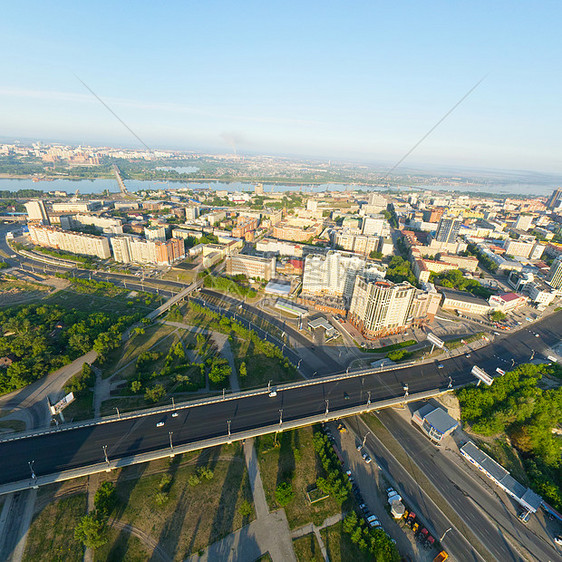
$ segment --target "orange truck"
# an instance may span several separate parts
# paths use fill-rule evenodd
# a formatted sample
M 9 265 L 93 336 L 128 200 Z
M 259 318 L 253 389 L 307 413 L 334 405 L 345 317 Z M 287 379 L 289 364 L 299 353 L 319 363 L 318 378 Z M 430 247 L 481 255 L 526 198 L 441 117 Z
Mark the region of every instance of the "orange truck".
M 449 558 L 448 554 L 443 550 L 434 558 L 433 562 L 443 562 Z

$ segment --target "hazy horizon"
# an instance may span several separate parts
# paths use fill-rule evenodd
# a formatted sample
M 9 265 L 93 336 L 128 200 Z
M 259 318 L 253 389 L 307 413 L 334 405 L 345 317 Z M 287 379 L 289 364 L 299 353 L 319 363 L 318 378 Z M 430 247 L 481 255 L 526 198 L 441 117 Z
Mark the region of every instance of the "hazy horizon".
M 222 0 L 196 5 L 173 2 L 166 6 L 144 5 L 133 8 L 103 1 L 93 7 L 62 1 L 56 8 L 37 2 L 5 6 L 1 44 L 11 57 L 5 57 L 0 98 L 0 122 L 5 136 L 35 138 L 67 138 L 83 144 L 141 145 L 79 81 L 78 76 L 109 105 L 148 146 L 224 153 L 233 151 L 394 164 L 419 141 L 485 76 L 483 81 L 416 149 L 403 166 L 440 166 L 477 169 L 522 170 L 562 174 L 559 97 L 562 78 L 554 71 L 561 54 L 557 23 L 562 15 L 562 5 L 547 1 L 515 7 L 510 2 L 457 4 L 441 0 L 429 7 L 412 3 L 289 3 L 279 6 L 247 1 L 233 5 Z

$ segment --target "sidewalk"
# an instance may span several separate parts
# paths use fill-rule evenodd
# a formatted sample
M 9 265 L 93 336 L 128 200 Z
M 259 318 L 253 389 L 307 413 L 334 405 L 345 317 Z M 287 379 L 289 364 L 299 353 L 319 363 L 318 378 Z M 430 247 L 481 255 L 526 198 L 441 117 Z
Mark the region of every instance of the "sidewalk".
M 285 513 L 283 509 L 270 513 L 267 503 L 259 470 L 257 455 L 254 447 L 253 440 L 249 439 L 244 443 L 244 453 L 249 474 L 249 478 L 254 500 L 256 519 L 248 525 L 211 545 L 201 555 L 197 554 L 188 558 L 188 562 L 247 562 L 256 560 L 268 552 L 274 562 L 297 562 L 294 554 L 291 533 Z
M 337 513 L 325 519 L 322 524 L 318 526 L 312 523 L 310 523 L 292 531 L 291 535 L 293 539 L 299 538 L 313 533 L 317 540 L 322 554 L 324 558 L 325 562 L 329 562 L 329 557 L 323 540 L 320 531 L 325 528 L 330 527 L 343 520 L 344 516 L 342 513 Z

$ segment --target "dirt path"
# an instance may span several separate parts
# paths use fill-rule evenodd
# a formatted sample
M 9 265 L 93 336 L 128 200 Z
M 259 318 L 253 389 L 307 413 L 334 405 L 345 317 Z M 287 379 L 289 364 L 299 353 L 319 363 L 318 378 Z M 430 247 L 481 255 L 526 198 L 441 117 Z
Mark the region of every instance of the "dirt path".
M 131 525 L 116 521 L 113 521 L 110 525 L 114 528 L 128 532 L 139 539 L 150 550 L 164 562 L 172 562 L 172 558 L 165 552 L 163 548 L 159 546 L 157 542 L 148 535 L 139 529 Z

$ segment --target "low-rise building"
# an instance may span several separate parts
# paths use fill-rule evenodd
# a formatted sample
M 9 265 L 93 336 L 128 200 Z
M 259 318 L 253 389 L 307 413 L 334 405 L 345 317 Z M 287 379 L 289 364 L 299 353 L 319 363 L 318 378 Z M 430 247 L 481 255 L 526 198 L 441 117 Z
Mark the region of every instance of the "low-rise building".
M 226 257 L 226 272 L 230 275 L 236 275 L 240 274 L 245 275 L 250 279 L 263 279 L 267 281 L 271 280 L 274 276 L 276 271 L 276 261 L 275 257 L 268 258 L 239 254 Z
M 493 310 L 485 299 L 475 296 L 470 293 L 441 287 L 437 288 L 444 297 L 441 305 L 444 310 L 449 310 L 458 311 L 464 313 L 483 315 L 487 314 Z
M 429 438 L 439 444 L 444 438 L 453 433 L 456 428 L 458 427 L 459 423 L 440 407 L 436 407 L 431 404 L 425 404 L 423 407 L 415 411 L 412 417 L 412 421 L 416 423 Z
M 494 310 L 498 310 L 504 313 L 509 313 L 525 305 L 527 298 L 522 295 L 512 292 L 499 295 L 492 295 L 488 301 L 490 305 Z
M 463 456 L 503 490 L 520 504 L 523 508 L 532 513 L 536 512 L 542 504 L 542 498 L 529 488 L 527 488 L 514 479 L 507 470 L 481 450 L 473 443 L 470 441 L 461 447 L 460 451 Z

